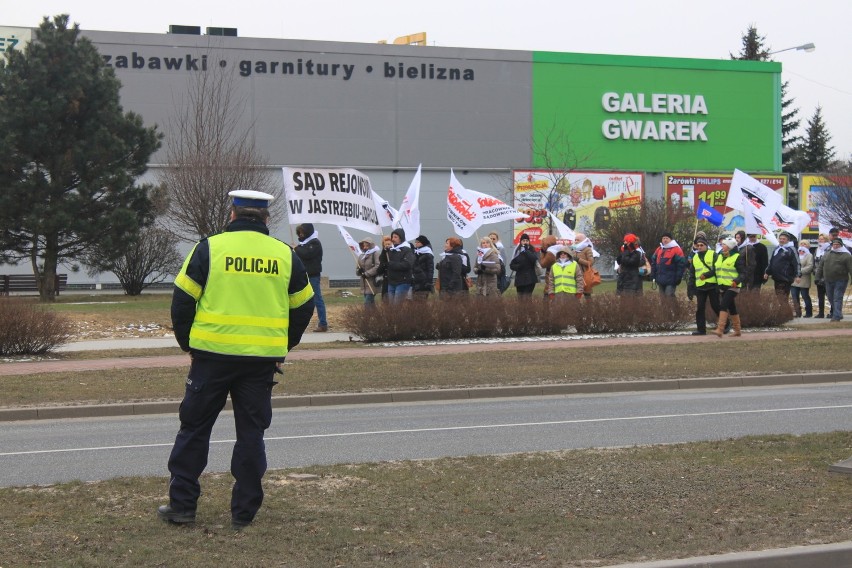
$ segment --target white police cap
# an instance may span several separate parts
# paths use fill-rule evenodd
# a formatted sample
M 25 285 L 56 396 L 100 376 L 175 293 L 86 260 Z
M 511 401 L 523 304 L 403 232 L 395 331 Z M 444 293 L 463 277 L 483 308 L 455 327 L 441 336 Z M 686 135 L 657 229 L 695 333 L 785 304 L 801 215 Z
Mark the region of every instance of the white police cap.
M 273 195 L 263 192 L 252 190 L 233 190 L 227 194 L 233 198 L 233 205 L 239 207 L 246 207 L 267 208 L 274 198 Z

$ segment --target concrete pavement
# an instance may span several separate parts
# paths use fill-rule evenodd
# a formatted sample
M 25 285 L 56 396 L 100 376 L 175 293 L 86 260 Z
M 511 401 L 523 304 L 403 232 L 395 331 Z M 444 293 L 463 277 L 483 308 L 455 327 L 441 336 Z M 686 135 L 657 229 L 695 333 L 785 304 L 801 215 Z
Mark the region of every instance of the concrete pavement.
M 63 345 L 55 350 L 60 353 L 101 350 L 130 349 L 144 349 L 178 347 L 173 335 L 154 337 L 94 340 L 73 342 Z M 347 332 L 330 332 L 316 333 L 308 332 L 303 335 L 302 344 L 311 344 L 342 341 L 358 340 Z

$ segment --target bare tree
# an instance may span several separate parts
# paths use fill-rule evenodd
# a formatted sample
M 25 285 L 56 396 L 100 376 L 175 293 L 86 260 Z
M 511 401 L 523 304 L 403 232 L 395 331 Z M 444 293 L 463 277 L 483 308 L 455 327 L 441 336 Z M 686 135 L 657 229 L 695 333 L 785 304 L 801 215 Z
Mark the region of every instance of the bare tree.
M 530 147 L 533 158 L 539 169 L 543 170 L 548 182 L 548 188 L 544 190 L 533 190 L 528 193 L 536 196 L 543 205 L 546 212 L 557 214 L 564 198 L 570 195 L 572 190 L 569 178 L 571 173 L 581 169 L 584 164 L 591 158 L 591 154 L 582 154 L 578 153 L 569 133 L 554 123 L 541 137 L 532 139 Z M 541 224 L 548 226 L 548 234 L 553 234 L 553 227 L 549 217 L 545 214 Z M 514 180 L 510 180 L 509 195 L 514 196 Z
M 135 237 L 124 245 L 118 256 L 110 245 L 99 246 L 80 259 L 88 268 L 89 275 L 93 276 L 101 272 L 110 271 L 115 274 L 126 294 L 130 296 L 137 296 L 146 288 L 156 283 L 163 282 L 179 271 L 183 259 L 177 249 L 178 238 L 168 230 L 155 225 L 141 226 Z M 158 188 L 151 192 L 150 198 L 155 214 L 162 214 L 167 206 L 164 189 Z
M 832 172 L 824 176 L 825 186 L 821 189 L 816 198 L 816 203 L 819 209 L 819 214 L 821 221 L 834 227 L 843 228 L 852 228 L 852 158 L 848 162 L 836 164 Z
M 648 257 L 653 253 L 663 232 L 670 232 L 683 249 L 691 244 L 695 227 L 695 214 L 690 208 L 668 210 L 665 199 L 645 200 L 641 207 L 629 207 L 616 210 L 613 214 L 609 224 L 605 229 L 595 229 L 592 233 L 592 237 L 601 251 L 613 256 L 617 255 L 626 234 L 631 233 L 637 235 Z
M 166 167 L 158 178 L 168 194 L 168 211 L 162 220 L 163 226 L 185 241 L 193 241 L 221 232 L 227 225 L 231 201 L 227 194 L 232 189 L 249 189 L 276 194 L 277 185 L 271 172 L 263 166 L 269 161 L 257 150 L 254 135 L 254 121 L 245 115 L 246 101 L 238 96 L 234 65 L 213 65 L 204 71 L 190 74 L 183 100 L 176 104 L 176 111 L 169 121 L 167 127 Z M 283 209 L 281 200 L 273 202 L 272 219 L 281 218 Z M 208 53 L 207 61 L 220 61 L 220 57 Z
M 168 231 L 158 227 L 153 226 L 142 229 L 137 237 L 120 258 L 114 261 L 109 268 L 118 278 L 126 294 L 130 296 L 139 295 L 146 288 L 156 283 L 164 282 L 177 273 L 181 266 L 182 258 L 176 247 L 176 237 Z

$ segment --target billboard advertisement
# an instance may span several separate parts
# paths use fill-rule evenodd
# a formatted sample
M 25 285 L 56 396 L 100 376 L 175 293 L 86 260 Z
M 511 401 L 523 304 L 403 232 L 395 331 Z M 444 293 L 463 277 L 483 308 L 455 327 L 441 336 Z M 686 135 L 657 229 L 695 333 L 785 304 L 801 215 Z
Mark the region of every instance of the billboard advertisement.
M 620 208 L 640 206 L 644 195 L 644 174 L 640 172 L 585 171 L 579 172 L 557 172 L 550 170 L 515 170 L 513 174 L 514 198 L 515 207 L 528 215 L 514 222 L 513 241 L 517 245 L 521 234 L 528 233 L 532 245 L 539 246 L 542 237 L 556 232 L 550 227 L 549 211 L 572 230 L 590 235 L 594 229 L 603 229 L 608 225 L 613 212 Z
M 803 234 L 815 239 L 820 231 L 819 198 L 820 193 L 831 187 L 836 187 L 839 183 L 844 184 L 848 187 L 852 185 L 852 180 L 844 178 L 831 180 L 824 176 L 809 174 L 800 176 L 800 208 L 808 213 L 810 217 L 810 221 Z M 827 223 L 823 218 L 823 224 Z
M 725 171 L 737 167 L 744 171 L 781 171 L 780 98 L 780 64 L 771 62 L 685 59 L 535 52 L 533 71 L 533 135 L 535 148 L 550 148 L 547 142 L 557 139 L 569 140 L 571 151 L 585 167 L 631 169 L 654 171 L 694 169 Z M 545 167 L 547 158 L 541 152 L 534 152 L 534 167 Z
M 704 201 L 725 216 L 720 228 L 726 233 L 731 234 L 741 229 L 745 230 L 745 222 L 741 212 L 725 206 L 733 174 L 723 174 L 703 172 L 665 172 L 664 194 L 668 207 L 676 209 L 680 208 L 697 209 L 699 201 Z M 781 194 L 783 203 L 787 204 L 788 182 L 788 176 L 784 174 L 763 175 L 759 174 L 750 175 L 761 183 Z

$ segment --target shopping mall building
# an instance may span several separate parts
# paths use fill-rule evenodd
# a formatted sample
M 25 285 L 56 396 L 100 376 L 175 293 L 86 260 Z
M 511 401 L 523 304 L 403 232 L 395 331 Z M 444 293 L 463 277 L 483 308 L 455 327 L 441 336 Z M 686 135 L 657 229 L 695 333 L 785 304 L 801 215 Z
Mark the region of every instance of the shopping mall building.
M 453 230 L 446 218 L 446 195 L 451 168 L 465 187 L 487 193 L 532 211 L 540 205 L 555 168 L 575 169 L 548 207 L 576 228 L 590 231 L 618 206 L 630 206 L 649 198 L 665 198 L 677 206 L 700 198 L 723 205 L 720 192 L 735 168 L 761 175 L 786 194 L 787 178 L 781 174 L 780 63 L 520 51 L 194 35 L 84 31 L 122 82 L 122 106 L 142 115 L 147 125 L 157 124 L 164 133 L 195 76 L 213 70 L 234 73 L 236 96 L 245 103 L 244 119 L 253 125 L 259 152 L 269 159 L 269 168 L 277 173 L 282 166 L 353 167 L 368 175 L 374 190 L 396 207 L 400 204 L 419 164 L 423 167 L 420 203 L 423 232 L 438 250 Z M 333 226 L 318 225 L 325 251 L 324 274 L 335 280 L 354 277 L 352 257 Z M 528 223 L 503 222 L 485 229 L 497 228 L 507 246 L 521 231 L 535 229 Z M 10 37 L 25 43 L 34 30 L 0 27 L 0 46 L 8 46 Z M 153 155 L 148 176 L 152 181 L 163 166 L 165 150 Z M 283 240 L 292 241 L 286 221 L 277 232 Z M 469 238 L 465 248 L 473 251 L 477 244 Z M 86 280 L 85 273 L 70 277 Z

